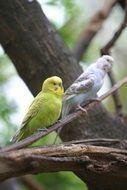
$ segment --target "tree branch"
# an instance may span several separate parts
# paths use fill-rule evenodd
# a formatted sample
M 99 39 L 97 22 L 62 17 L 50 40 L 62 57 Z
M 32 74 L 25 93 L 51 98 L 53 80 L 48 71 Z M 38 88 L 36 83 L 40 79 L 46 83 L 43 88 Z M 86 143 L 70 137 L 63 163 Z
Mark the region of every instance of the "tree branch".
M 30 189 L 28 190 L 45 190 L 43 186 L 42 188 L 42 183 L 41 185 L 30 175 L 26 175 L 28 176 L 23 176 L 19 178 L 20 181 Z
M 101 53 L 102 55 L 106 55 L 110 54 L 110 50 L 115 44 L 118 39 L 123 31 L 126 27 L 127 23 L 127 0 L 126 2 L 125 11 L 125 15 L 123 21 L 118 29 L 114 34 L 111 40 L 101 49 Z
M 63 127 L 67 124 L 80 117 L 84 114 L 82 111 L 77 111 L 73 113 L 68 115 L 67 117 L 59 122 L 48 129 L 48 131 L 44 131 L 40 132 L 40 131 L 25 139 L 21 141 L 15 143 L 11 145 L 0 149 L 0 152 L 11 151 L 11 150 L 20 149 L 25 147 L 31 144 L 41 138 L 58 129 Z M 109 96 L 118 89 L 122 86 L 127 83 L 127 77 L 125 77 L 125 78 L 121 80 L 116 84 L 107 92 L 98 98 L 98 100 L 101 102 L 102 101 Z M 94 101 L 91 102 L 84 106 L 85 109 L 87 110 L 95 106 L 98 102 Z
M 84 29 L 80 35 L 79 40 L 78 38 L 77 42 L 72 50 L 72 52 L 77 61 L 80 61 L 83 55 L 88 48 L 88 47 L 90 44 L 92 40 L 96 34 L 101 28 L 103 24 L 103 23 L 105 20 L 109 15 L 113 7 L 117 2 L 116 0 L 105 0 L 103 6 L 92 18 L 85 29 Z
M 0 180 L 4 180 L 12 177 L 19 176 L 32 173 L 33 174 L 41 172 L 67 171 L 83 171 L 87 178 L 93 173 L 97 173 L 106 177 L 111 175 L 117 178 L 122 174 L 126 182 L 123 184 L 127 184 L 127 151 L 113 148 L 101 147 L 94 146 L 90 145 L 78 144 L 65 144 L 67 145 L 61 144 L 63 145 L 53 145 L 45 147 L 28 148 L 24 149 L 1 153 L 0 156 Z M 19 167 L 14 167 L 17 165 Z
M 99 98 L 101 102 L 103 100 L 112 94 L 116 91 L 122 86 L 127 83 L 127 77 L 125 77 L 125 78 L 119 81 L 107 92 L 103 95 L 99 97 L 101 98 Z
M 126 150 L 127 148 L 127 142 L 126 140 L 122 140 L 122 141 L 119 139 L 110 139 L 102 138 L 99 138 L 95 139 L 87 139 L 83 140 L 85 139 L 74 141 L 70 141 L 63 144 L 83 144 L 87 145 L 102 146 L 115 148 L 124 149 Z
M 121 117 L 123 117 L 122 110 L 122 102 L 121 102 L 119 94 L 117 90 L 112 94 L 112 95 L 114 102 L 116 114 Z M 112 87 L 116 82 L 114 75 L 112 71 L 111 70 L 108 74 L 111 84 Z

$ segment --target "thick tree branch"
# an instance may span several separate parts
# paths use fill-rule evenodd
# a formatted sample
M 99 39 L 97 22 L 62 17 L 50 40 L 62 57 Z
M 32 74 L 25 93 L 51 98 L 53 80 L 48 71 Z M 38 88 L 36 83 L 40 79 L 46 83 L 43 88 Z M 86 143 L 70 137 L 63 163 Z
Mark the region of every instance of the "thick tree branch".
M 102 175 L 106 177 L 111 175 L 117 178 L 122 175 L 126 182 L 121 186 L 121 189 L 124 190 L 127 183 L 127 151 L 113 148 L 100 147 L 81 144 L 68 144 L 64 145 L 54 145 L 46 147 L 30 148 L 2 153 L 0 155 L 0 180 L 4 180 L 11 177 L 18 176 L 31 173 L 33 174 L 41 172 L 68 171 L 82 171 L 87 177 L 91 175 L 91 171 L 93 174 L 96 173 Z M 118 190 L 117 183 L 115 184 L 116 188 L 114 189 Z M 14 167 L 17 165 L 19 167 Z
M 72 51 L 73 54 L 77 61 L 80 61 L 83 55 L 88 48 L 88 47 L 90 44 L 92 40 L 97 33 L 101 28 L 103 24 L 103 23 L 105 20 L 109 15 L 113 7 L 117 2 L 116 0 L 105 0 L 103 6 L 92 18 L 85 29 L 84 29 L 80 35 L 80 36 Z

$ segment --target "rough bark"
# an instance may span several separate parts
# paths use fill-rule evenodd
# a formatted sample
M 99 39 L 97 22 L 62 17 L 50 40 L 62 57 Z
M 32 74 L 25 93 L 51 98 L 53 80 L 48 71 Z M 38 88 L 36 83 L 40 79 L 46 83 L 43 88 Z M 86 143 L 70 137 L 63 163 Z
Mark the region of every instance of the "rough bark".
M 108 189 L 108 190 L 112 189 L 110 185 L 113 181 L 113 186 L 115 190 L 119 190 L 121 189 L 126 190 L 127 182 L 127 152 L 119 149 L 102 147 L 100 145 L 99 147 L 90 145 L 78 144 L 67 144 L 63 145 L 52 145 L 47 147 L 29 148 L 14 151 L 6 152 L 0 154 L 0 180 L 4 180 L 11 176 L 12 177 L 30 173 L 34 174 L 40 172 L 69 171 L 73 171 L 77 173 L 83 173 L 83 181 L 85 177 L 88 184 L 92 182 L 93 186 L 97 189 Z M 97 184 L 100 179 L 100 185 Z M 89 175 L 89 180 L 88 178 Z
M 71 54 L 69 50 L 64 43 L 47 19 L 41 9 L 39 5 L 36 1 L 27 1 L 23 0 L 21 1 L 15 0 L 11 1 L 7 0 L 1 0 L 0 3 L 0 42 L 6 52 L 13 62 L 19 74 L 28 86 L 34 95 L 40 90 L 41 86 L 42 80 L 51 75 L 59 75 L 63 80 L 65 88 L 71 84 L 74 80 L 82 71 L 80 67 L 74 59 Z M 83 116 L 78 120 L 65 128 L 62 132 L 62 139 L 67 140 L 100 137 L 116 138 L 127 139 L 127 129 L 126 124 L 119 118 L 109 113 L 101 106 L 97 104 L 94 108 L 89 110 L 87 116 Z M 109 176 L 110 180 L 108 183 L 104 180 L 106 175 L 96 173 L 96 171 L 92 176 L 92 170 L 90 173 L 78 172 L 78 176 L 82 178 L 85 182 L 86 180 L 90 186 L 92 185 L 97 189 L 101 190 L 114 189 L 114 177 Z M 121 186 L 121 190 L 122 190 L 122 185 L 125 181 L 124 176 L 121 180 L 117 180 L 117 185 Z M 96 180 L 96 186 L 94 183 Z
M 65 45 L 63 41 L 60 37 L 57 32 L 54 28 L 49 22 L 42 11 L 40 5 L 35 1 L 29 1 L 21 0 L 23 1 L 15 0 L 11 1 L 7 0 L 0 0 L 0 23 L 1 27 L 0 32 L 0 42 L 8 56 L 10 57 L 16 68 L 18 72 L 21 77 L 25 82 L 34 95 L 41 89 L 42 81 L 46 78 L 53 75 L 59 75 L 63 80 L 65 88 L 70 85 L 73 80 L 82 72 L 81 68 L 71 55 L 70 51 Z

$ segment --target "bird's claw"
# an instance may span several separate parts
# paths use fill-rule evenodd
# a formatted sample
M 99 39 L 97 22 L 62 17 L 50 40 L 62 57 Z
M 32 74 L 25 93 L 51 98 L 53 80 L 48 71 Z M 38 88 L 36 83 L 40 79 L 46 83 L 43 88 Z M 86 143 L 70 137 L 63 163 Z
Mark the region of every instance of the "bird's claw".
M 48 129 L 46 128 L 40 128 L 36 130 L 39 132 L 48 132 Z
M 87 114 L 87 110 L 81 106 L 79 104 L 77 107 L 77 110 L 81 110 L 83 112 Z
M 58 123 L 62 123 L 62 120 L 61 119 L 56 122 Z

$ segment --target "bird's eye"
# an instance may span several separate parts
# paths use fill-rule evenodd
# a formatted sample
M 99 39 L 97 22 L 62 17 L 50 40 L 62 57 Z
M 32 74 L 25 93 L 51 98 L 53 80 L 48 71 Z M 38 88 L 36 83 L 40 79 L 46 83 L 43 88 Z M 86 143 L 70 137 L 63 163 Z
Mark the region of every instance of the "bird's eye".
M 53 85 L 56 85 L 55 81 L 54 83 L 53 81 Z

